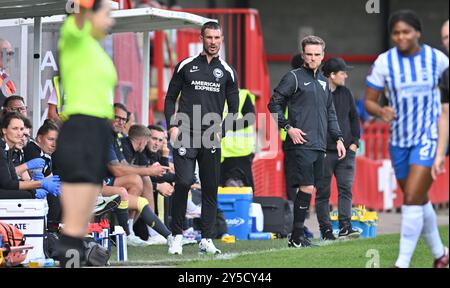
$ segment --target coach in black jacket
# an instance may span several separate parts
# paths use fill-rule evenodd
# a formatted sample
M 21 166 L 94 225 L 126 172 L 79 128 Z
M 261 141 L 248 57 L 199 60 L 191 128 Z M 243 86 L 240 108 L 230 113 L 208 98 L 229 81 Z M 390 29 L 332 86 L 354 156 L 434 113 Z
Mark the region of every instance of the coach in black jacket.
M 211 254 L 222 253 L 215 246 L 210 238 L 215 238 L 215 227 L 217 208 L 217 190 L 219 185 L 221 152 L 219 148 L 220 140 L 217 135 L 224 126 L 221 122 L 226 100 L 228 108 L 228 119 L 233 121 L 238 111 L 239 103 L 239 94 L 237 72 L 218 56 L 223 39 L 222 29 L 217 22 L 207 22 L 202 26 L 201 35 L 203 50 L 200 55 L 183 60 L 176 67 L 168 88 L 165 103 L 164 111 L 169 130 L 170 139 L 177 139 L 181 131 L 181 140 L 174 143 L 174 150 L 173 154 L 176 177 L 175 191 L 173 199 L 172 232 L 175 236 L 169 247 L 169 254 L 182 254 L 182 234 L 188 193 L 194 177 L 195 163 L 199 164 L 199 171 L 202 187 L 202 239 L 199 245 L 199 251 Z M 194 142 L 194 147 L 190 146 L 183 141 L 186 137 Z M 180 125 L 178 121 L 182 115 L 186 123 Z M 176 102 L 179 97 L 178 111 L 175 110 Z
M 268 106 L 271 113 L 276 113 L 279 127 L 287 130 L 286 149 L 294 149 L 297 166 L 297 174 L 296 185 L 299 189 L 294 204 L 294 228 L 288 244 L 291 247 L 303 247 L 312 245 L 304 236 L 304 223 L 307 211 L 309 207 L 312 193 L 322 184 L 323 176 L 323 162 L 326 149 L 327 133 L 330 133 L 336 144 L 337 149 L 340 159 L 344 158 L 346 153 L 341 132 L 337 120 L 336 114 L 327 80 L 318 70 L 324 56 L 325 42 L 317 36 L 307 36 L 302 41 L 302 53 L 304 61 L 304 66 L 286 74 L 276 88 Z M 287 104 L 288 110 L 288 120 L 284 116 L 283 108 Z
M 316 195 L 316 211 L 323 240 L 335 240 L 329 216 L 329 201 L 332 176 L 335 175 L 337 183 L 338 189 L 339 235 L 339 239 L 350 238 L 359 238 L 360 232 L 352 228 L 351 223 L 352 191 L 352 186 L 354 178 L 356 151 L 358 147 L 360 134 L 360 123 L 353 97 L 351 91 L 345 86 L 345 81 L 348 76 L 347 73 L 352 67 L 346 65 L 345 61 L 339 58 L 330 58 L 324 65 L 322 69 L 324 75 L 328 78 L 332 96 L 336 111 L 339 125 L 343 134 L 345 146 L 347 150 L 346 156 L 343 160 L 338 160 L 338 154 L 336 150 L 336 146 L 330 134 L 328 136 L 328 142 L 326 155 L 324 163 L 324 180 L 322 188 L 319 188 Z

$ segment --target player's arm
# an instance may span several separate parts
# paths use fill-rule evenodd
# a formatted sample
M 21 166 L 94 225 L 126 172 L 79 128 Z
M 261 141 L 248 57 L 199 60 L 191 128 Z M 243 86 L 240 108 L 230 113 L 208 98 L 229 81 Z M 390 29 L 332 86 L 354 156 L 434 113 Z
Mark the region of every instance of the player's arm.
M 62 123 L 62 122 L 57 111 L 57 106 L 49 103 L 48 106 L 48 111 L 47 118 L 50 119 L 51 119 L 58 123 Z
M 375 116 L 379 117 L 383 120 L 387 122 L 391 121 L 396 118 L 395 110 L 391 107 L 387 106 L 383 107 L 380 106 L 378 101 L 384 88 L 386 76 L 386 71 L 388 64 L 385 56 L 380 55 L 377 59 L 373 65 L 369 74 L 366 79 L 366 83 L 367 87 L 365 93 L 365 108 L 368 113 Z
M 168 167 L 159 165 L 154 165 L 147 167 L 143 167 L 133 166 L 126 163 L 116 162 L 110 162 L 107 166 L 109 171 L 113 176 L 118 177 L 124 176 L 132 174 L 136 174 L 140 176 L 160 176 L 164 175 L 165 171 L 169 169 Z
M 360 132 L 360 120 L 359 116 L 357 112 L 355 102 L 352 94 L 349 90 L 349 95 L 348 93 L 350 104 L 350 110 L 349 115 L 351 131 L 352 136 L 352 140 L 351 144 L 353 144 L 357 146 L 355 147 L 359 147 Z
M 446 151 L 448 146 L 449 138 L 449 72 L 448 67 L 442 75 L 440 80 L 439 85 L 441 96 L 442 109 L 438 124 L 438 138 L 437 155 L 441 156 L 441 157 L 445 158 Z
M 381 107 L 379 103 L 378 102 L 381 95 L 381 92 L 372 88 L 373 87 L 368 87 L 366 88 L 365 97 L 365 108 L 368 113 L 372 115 L 376 116 L 380 118 L 384 121 L 389 123 L 390 122 L 396 118 L 396 114 L 394 109 L 391 107 L 387 106 Z
M 445 156 L 448 145 L 449 139 L 449 103 L 446 103 L 442 105 L 442 112 L 439 119 L 438 128 L 438 136 L 439 134 L 438 140 L 437 155 Z

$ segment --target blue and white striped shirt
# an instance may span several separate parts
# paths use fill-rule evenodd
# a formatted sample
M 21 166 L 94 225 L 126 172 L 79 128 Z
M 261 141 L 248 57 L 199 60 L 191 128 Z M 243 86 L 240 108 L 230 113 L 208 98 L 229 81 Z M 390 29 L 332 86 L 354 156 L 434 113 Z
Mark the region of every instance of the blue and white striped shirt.
M 395 47 L 378 56 L 367 79 L 367 85 L 372 88 L 378 91 L 384 90 L 389 102 L 389 106 L 393 107 L 396 113 L 397 118 L 391 122 L 390 132 L 390 144 L 401 148 L 416 146 L 421 140 L 423 136 L 429 139 L 437 139 L 437 123 L 441 111 L 440 92 L 438 85 L 440 76 L 449 65 L 449 59 L 444 53 L 427 45 L 422 45 L 420 52 L 415 55 L 409 56 L 404 56 Z

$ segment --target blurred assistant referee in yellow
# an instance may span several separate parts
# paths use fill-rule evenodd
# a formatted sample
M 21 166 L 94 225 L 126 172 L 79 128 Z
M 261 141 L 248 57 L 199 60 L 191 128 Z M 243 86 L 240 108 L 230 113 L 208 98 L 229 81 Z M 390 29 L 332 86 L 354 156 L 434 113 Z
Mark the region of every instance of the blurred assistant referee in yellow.
M 117 79 L 116 70 L 112 61 L 98 41 L 104 38 L 114 22 L 110 15 L 110 6 L 108 0 L 74 0 L 81 9 L 75 9 L 76 13 L 68 16 L 61 29 L 58 46 L 60 70 L 65 96 L 65 103 L 63 115 L 69 119 L 64 123 L 58 140 L 55 161 L 59 169 L 62 182 L 62 197 L 64 230 L 56 249 L 62 267 L 73 268 L 83 266 L 84 259 L 83 238 L 87 231 L 87 225 L 93 211 L 95 200 L 101 189 L 102 179 L 106 176 L 107 150 L 111 135 L 108 120 L 113 118 L 113 94 Z

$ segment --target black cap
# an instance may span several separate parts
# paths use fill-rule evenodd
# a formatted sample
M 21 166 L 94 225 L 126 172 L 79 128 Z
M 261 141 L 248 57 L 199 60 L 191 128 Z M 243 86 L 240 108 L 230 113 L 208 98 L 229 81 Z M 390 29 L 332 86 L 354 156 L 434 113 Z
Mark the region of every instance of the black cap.
M 349 71 L 354 68 L 352 66 L 348 66 L 345 61 L 341 58 L 330 58 L 330 59 L 326 61 L 322 68 L 322 70 L 325 76 L 328 77 L 332 74 L 330 73 L 335 73 L 341 71 Z

